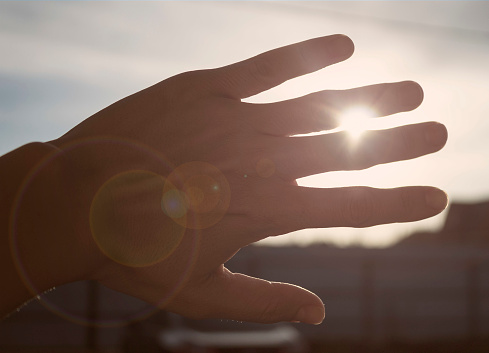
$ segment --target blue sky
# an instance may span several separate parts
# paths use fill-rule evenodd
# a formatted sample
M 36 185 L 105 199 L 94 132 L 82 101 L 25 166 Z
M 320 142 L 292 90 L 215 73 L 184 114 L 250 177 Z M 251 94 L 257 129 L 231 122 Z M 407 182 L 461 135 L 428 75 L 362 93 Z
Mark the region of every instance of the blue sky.
M 418 81 L 425 89 L 425 102 L 416 111 L 376 120 L 373 129 L 431 120 L 443 122 L 449 128 L 449 142 L 444 150 L 436 154 L 409 161 L 374 167 L 366 171 L 323 174 L 299 180 L 302 185 L 326 187 L 350 185 L 368 185 L 383 187 L 420 184 L 437 186 L 446 190 L 453 202 L 473 202 L 489 198 L 489 44 L 489 3 L 462 1 L 440 2 L 338 1 L 334 2 L 0 2 L 0 155 L 29 141 L 43 141 L 55 138 L 95 112 L 123 97 L 183 71 L 221 66 L 241 60 L 272 48 L 323 35 L 345 33 L 355 41 L 357 53 L 348 61 L 292 81 L 250 99 L 254 102 L 277 101 L 324 89 L 343 89 L 369 84 L 410 79 Z M 272 240 L 276 245 L 283 242 L 304 244 L 314 241 L 332 241 L 339 245 L 358 243 L 373 246 L 384 246 L 415 230 L 437 229 L 444 221 L 445 213 L 429 220 L 409 224 L 380 226 L 364 229 L 305 230 Z

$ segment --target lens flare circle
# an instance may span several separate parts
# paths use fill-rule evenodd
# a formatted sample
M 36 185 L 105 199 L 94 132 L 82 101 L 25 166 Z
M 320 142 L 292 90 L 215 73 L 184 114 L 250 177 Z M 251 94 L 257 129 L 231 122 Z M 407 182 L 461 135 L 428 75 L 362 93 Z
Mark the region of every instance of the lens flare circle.
M 185 195 L 180 191 L 176 189 L 171 189 L 165 193 L 162 198 L 161 203 L 161 207 L 164 213 L 169 217 L 173 219 L 177 219 L 185 217 L 187 212 L 188 208 L 185 198 Z M 184 223 L 187 221 L 183 221 L 180 223 Z
M 161 195 L 165 182 L 165 178 L 155 173 L 142 170 L 132 170 L 115 175 L 102 185 L 93 199 L 90 211 L 90 225 L 93 238 L 102 252 L 112 260 L 129 267 L 143 267 L 152 265 L 163 260 L 172 254 L 182 239 L 185 232 L 186 214 L 181 214 L 181 223 L 177 224 L 166 214 L 161 209 Z M 174 208 L 171 213 L 176 216 L 178 209 Z
M 165 183 L 163 194 L 163 200 L 162 205 L 168 214 L 168 207 L 165 201 L 165 195 L 183 195 L 178 197 L 178 207 L 185 207 L 187 218 L 177 217 L 172 218 L 179 225 L 192 229 L 205 229 L 214 225 L 222 219 L 228 210 L 230 202 L 231 194 L 230 187 L 226 178 L 220 170 L 209 163 L 196 161 L 183 164 L 176 168 L 168 177 Z
M 117 327 L 126 325 L 130 322 L 142 320 L 154 314 L 166 305 L 178 292 L 189 276 L 195 264 L 199 247 L 200 238 L 199 231 L 195 231 L 189 242 L 191 246 L 189 257 L 181 270 L 181 276 L 175 285 L 162 294 L 158 301 L 142 308 L 138 306 L 134 311 L 128 311 L 123 314 L 112 314 L 103 318 L 93 318 L 80 310 L 66 307 L 65 302 L 57 300 L 48 293 L 42 293 L 35 283 L 35 279 L 30 275 L 20 254 L 18 229 L 19 225 L 19 211 L 34 180 L 50 163 L 72 152 L 76 153 L 85 148 L 95 149 L 109 145 L 125 149 L 140 155 L 142 161 L 145 158 L 158 164 L 161 168 L 166 169 L 170 173 L 174 168 L 160 152 L 136 141 L 127 139 L 101 136 L 96 138 L 79 139 L 66 144 L 59 150 L 46 157 L 33 167 L 22 183 L 15 197 L 10 218 L 9 229 L 10 246 L 13 260 L 21 279 L 26 287 L 44 307 L 56 315 L 66 320 L 83 326 L 106 327 Z M 84 296 L 86 292 L 78 294 Z

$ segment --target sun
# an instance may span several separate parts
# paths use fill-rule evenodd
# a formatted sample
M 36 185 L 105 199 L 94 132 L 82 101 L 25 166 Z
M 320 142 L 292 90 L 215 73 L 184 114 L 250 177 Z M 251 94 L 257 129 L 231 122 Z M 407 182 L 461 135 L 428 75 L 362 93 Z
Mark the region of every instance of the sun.
M 365 131 L 369 129 L 370 119 L 376 116 L 375 112 L 373 109 L 366 106 L 357 106 L 346 109 L 343 113 L 340 114 L 339 119 L 340 124 L 338 129 L 342 131 L 346 131 L 349 135 L 352 140 L 358 140 Z

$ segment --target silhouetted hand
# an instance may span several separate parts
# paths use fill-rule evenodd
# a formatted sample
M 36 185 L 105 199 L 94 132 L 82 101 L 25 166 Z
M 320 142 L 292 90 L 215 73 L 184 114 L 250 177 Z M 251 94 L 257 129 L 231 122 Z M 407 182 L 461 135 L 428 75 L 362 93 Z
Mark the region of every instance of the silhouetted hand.
M 384 223 L 415 221 L 435 215 L 446 208 L 446 193 L 434 188 L 418 186 L 389 189 L 358 187 L 323 189 L 300 187 L 294 182 L 297 178 L 328 171 L 364 169 L 377 164 L 413 158 L 439 150 L 446 142 L 447 134 L 444 125 L 432 122 L 367 133 L 354 148 L 349 145 L 347 136 L 344 132 L 304 137 L 290 137 L 294 135 L 331 129 L 337 126 L 337 116 L 343 109 L 359 104 L 371 106 L 382 116 L 415 109 L 423 100 L 423 91 L 415 82 L 388 83 L 341 91 L 322 91 L 286 101 L 267 104 L 244 103 L 239 100 L 279 85 L 289 79 L 309 73 L 346 59 L 352 55 L 354 48 L 350 39 L 342 34 L 314 39 L 277 49 L 226 67 L 180 74 L 126 98 L 97 113 L 51 144 L 58 148 L 64 170 L 69 171 L 57 217 L 66 217 L 73 222 L 73 231 L 50 235 L 54 245 L 63 237 L 72 238 L 71 249 L 57 249 L 66 253 L 68 263 L 71 251 L 76 262 L 57 265 L 80 269 L 76 271 L 109 287 L 145 300 L 170 311 L 194 318 L 214 317 L 259 322 L 297 321 L 317 324 L 324 318 L 324 308 L 320 298 L 305 289 L 289 284 L 271 282 L 228 271 L 223 264 L 241 248 L 264 238 L 305 228 L 332 227 L 366 227 Z M 34 277 L 37 270 L 29 269 Z

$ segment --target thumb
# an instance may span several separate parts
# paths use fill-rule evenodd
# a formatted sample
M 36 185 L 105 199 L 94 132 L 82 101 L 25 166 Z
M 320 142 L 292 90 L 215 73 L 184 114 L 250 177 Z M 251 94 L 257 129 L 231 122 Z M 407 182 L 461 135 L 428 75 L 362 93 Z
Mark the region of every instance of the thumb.
M 237 273 L 232 273 L 224 267 L 222 272 L 217 275 L 198 291 L 200 302 L 204 301 L 208 317 L 225 318 L 234 320 L 267 323 L 273 323 L 283 321 L 299 322 L 311 324 L 320 324 L 324 318 L 324 306 L 320 298 L 313 293 L 297 286 L 285 283 L 271 282 Z

